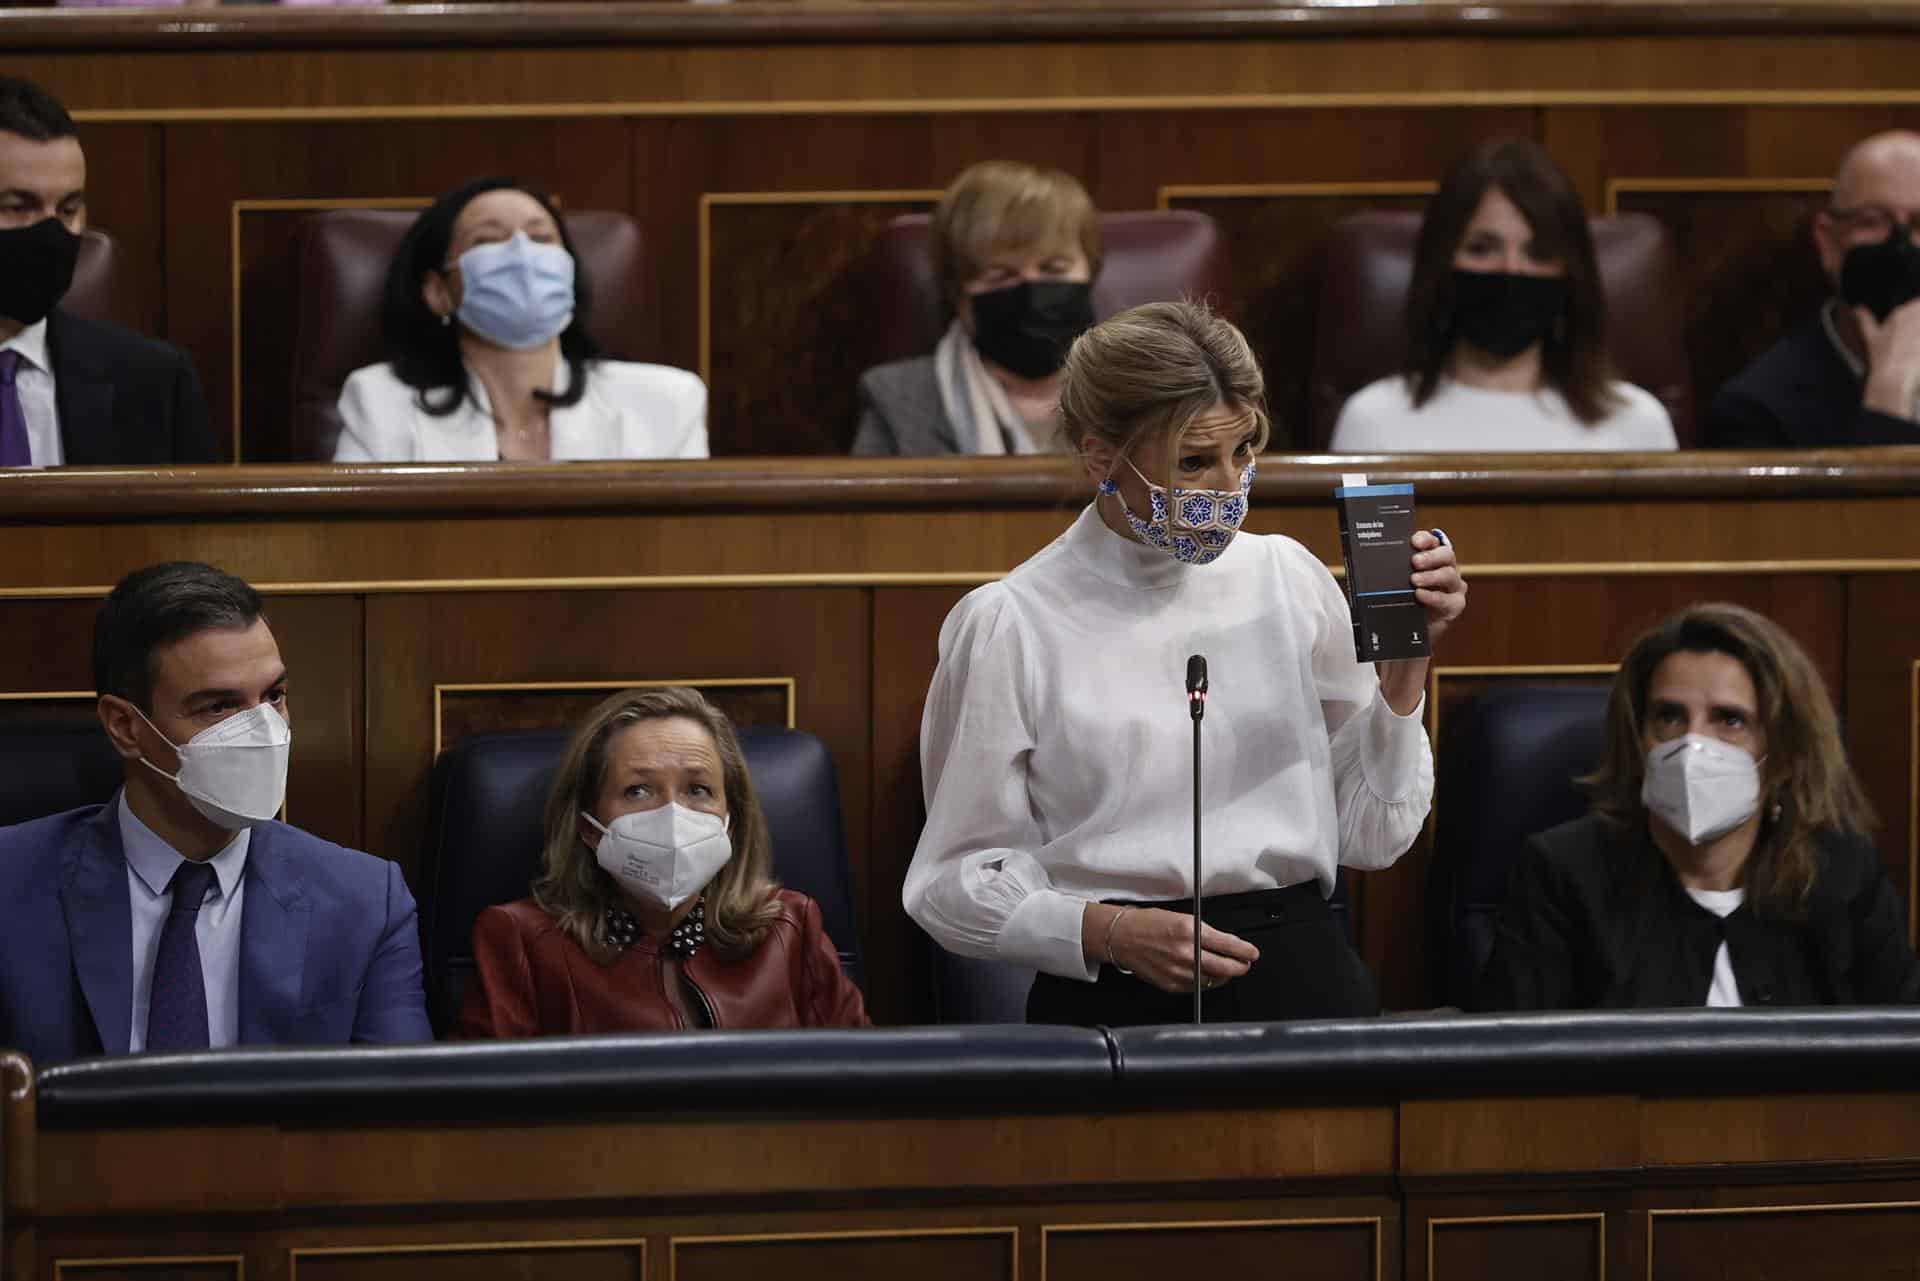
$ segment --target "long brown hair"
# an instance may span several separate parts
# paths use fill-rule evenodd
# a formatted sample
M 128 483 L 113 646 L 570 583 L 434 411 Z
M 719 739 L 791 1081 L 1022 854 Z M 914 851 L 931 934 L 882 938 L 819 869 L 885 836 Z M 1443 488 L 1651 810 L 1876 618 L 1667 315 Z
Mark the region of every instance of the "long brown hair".
M 1648 694 L 1655 671 L 1665 659 L 1677 652 L 1726 654 L 1741 663 L 1755 686 L 1761 727 L 1766 735 L 1767 759 L 1762 768 L 1762 825 L 1746 869 L 1746 884 L 1757 911 L 1799 916 L 1814 885 L 1818 868 L 1818 834 L 1823 831 L 1863 833 L 1874 824 L 1872 809 L 1846 757 L 1834 709 L 1822 679 L 1803 649 L 1782 627 L 1754 611 L 1729 603 L 1694 604 L 1639 636 L 1616 674 L 1609 700 L 1605 753 L 1600 768 L 1585 780 L 1595 812 L 1622 826 L 1644 826 L 1648 815 L 1641 798 L 1644 769 L 1643 731 Z
M 1428 207 L 1419 234 L 1406 307 L 1406 374 L 1416 408 L 1429 402 L 1447 371 L 1455 348 L 1453 261 L 1469 224 L 1487 190 L 1497 186 L 1525 217 L 1542 258 L 1564 263 L 1568 288 L 1567 310 L 1542 342 L 1542 374 L 1583 424 L 1594 425 L 1619 405 L 1606 348 L 1607 312 L 1589 223 L 1582 203 L 1569 178 L 1537 143 L 1522 139 L 1504 139 L 1477 144 L 1450 169 Z
M 780 912 L 768 827 L 749 776 L 746 761 L 730 721 L 697 691 L 686 687 L 623 690 L 600 703 L 575 732 L 553 782 L 546 805 L 543 871 L 533 886 L 533 898 L 596 962 L 609 965 L 620 953 L 606 941 L 606 912 L 620 901 L 619 888 L 578 834 L 580 812 L 593 813 L 604 781 L 610 746 L 617 735 L 646 720 L 682 718 L 702 726 L 712 738 L 721 762 L 733 854 L 706 889 L 706 938 L 718 953 L 737 957 L 752 952 Z

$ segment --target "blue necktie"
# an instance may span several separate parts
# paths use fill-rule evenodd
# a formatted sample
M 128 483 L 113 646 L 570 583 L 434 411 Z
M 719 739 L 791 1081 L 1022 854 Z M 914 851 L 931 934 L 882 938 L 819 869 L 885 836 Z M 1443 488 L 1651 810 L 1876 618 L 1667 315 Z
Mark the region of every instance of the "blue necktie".
M 188 1050 L 209 1048 L 209 1026 L 204 979 L 196 929 L 201 904 L 215 883 L 216 875 L 210 864 L 183 861 L 170 881 L 172 896 L 170 911 L 162 928 L 153 971 L 145 1044 L 147 1050 Z
M 21 356 L 17 350 L 0 350 L 0 467 L 23 467 L 31 465 L 32 461 L 23 408 L 19 399 L 15 379 Z

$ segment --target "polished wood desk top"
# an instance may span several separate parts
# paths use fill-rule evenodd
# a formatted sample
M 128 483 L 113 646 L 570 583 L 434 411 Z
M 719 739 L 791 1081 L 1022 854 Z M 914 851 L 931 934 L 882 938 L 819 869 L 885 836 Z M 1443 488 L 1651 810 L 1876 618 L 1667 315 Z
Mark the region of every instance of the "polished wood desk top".
M 1083 502 L 1088 489 L 1067 458 L 1014 459 L 728 459 L 691 462 L 644 462 L 248 465 L 136 469 L 103 467 L 0 473 L 0 521 L 10 523 L 152 516 L 224 518 L 253 516 L 488 513 L 879 510 L 1058 509 Z M 1379 482 L 1413 481 L 1422 500 L 1488 504 L 1539 504 L 1561 502 L 1899 498 L 1920 495 L 1920 449 L 1890 448 L 1789 453 L 1690 452 L 1649 454 L 1269 456 L 1261 460 L 1254 496 L 1261 506 L 1325 502 L 1343 474 L 1363 471 Z
M 43 49 L 57 45 L 100 49 L 185 40 L 200 48 L 232 47 L 513 45 L 619 42 L 669 44 L 932 42 L 1068 38 L 1079 41 L 1192 38 L 1454 35 L 1498 32 L 1573 36 L 1592 35 L 1908 31 L 1920 29 L 1920 6 L 1852 0 L 1802 0 L 1773 4 L 1744 0 L 1555 0 L 1471 4 L 1389 0 L 1355 3 L 1308 0 L 1269 4 L 1204 0 L 956 0 L 747 0 L 743 3 L 575 3 L 399 4 L 361 9 L 289 10 L 272 6 L 66 12 L 0 8 L 0 48 Z

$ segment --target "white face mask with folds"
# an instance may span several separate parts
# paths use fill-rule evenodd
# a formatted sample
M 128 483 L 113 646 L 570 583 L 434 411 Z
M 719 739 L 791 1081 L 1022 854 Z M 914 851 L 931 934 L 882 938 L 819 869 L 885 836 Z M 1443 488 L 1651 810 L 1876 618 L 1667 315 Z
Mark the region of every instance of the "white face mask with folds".
M 1694 845 L 1704 844 L 1732 831 L 1758 812 L 1760 805 L 1759 762 L 1744 749 L 1711 737 L 1689 734 L 1655 746 L 1647 753 L 1641 798 L 1647 809 Z
M 609 825 L 603 825 L 591 814 L 581 810 L 581 816 L 603 835 L 595 852 L 598 863 L 628 894 L 671 911 L 702 892 L 731 857 L 730 824 L 719 816 L 670 803 L 653 809 L 621 815 Z
M 210 725 L 183 744 L 174 744 L 135 706 L 134 711 L 178 754 L 178 772 L 168 774 L 143 756 L 138 759 L 150 769 L 173 782 L 201 815 L 220 827 L 234 832 L 276 818 L 284 803 L 290 753 L 290 727 L 279 711 L 271 703 L 263 703 Z

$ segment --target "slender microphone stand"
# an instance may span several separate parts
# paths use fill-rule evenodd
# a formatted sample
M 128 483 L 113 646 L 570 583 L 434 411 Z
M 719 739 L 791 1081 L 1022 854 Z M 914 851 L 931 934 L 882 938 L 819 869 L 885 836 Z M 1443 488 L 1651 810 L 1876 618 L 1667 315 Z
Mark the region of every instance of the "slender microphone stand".
M 1197 654 L 1189 658 L 1187 680 L 1193 735 L 1193 998 L 1193 1021 L 1197 1026 L 1203 1022 L 1202 996 L 1203 990 L 1201 933 L 1202 929 L 1202 817 L 1201 802 L 1202 756 L 1201 727 L 1208 684 L 1205 659 Z

